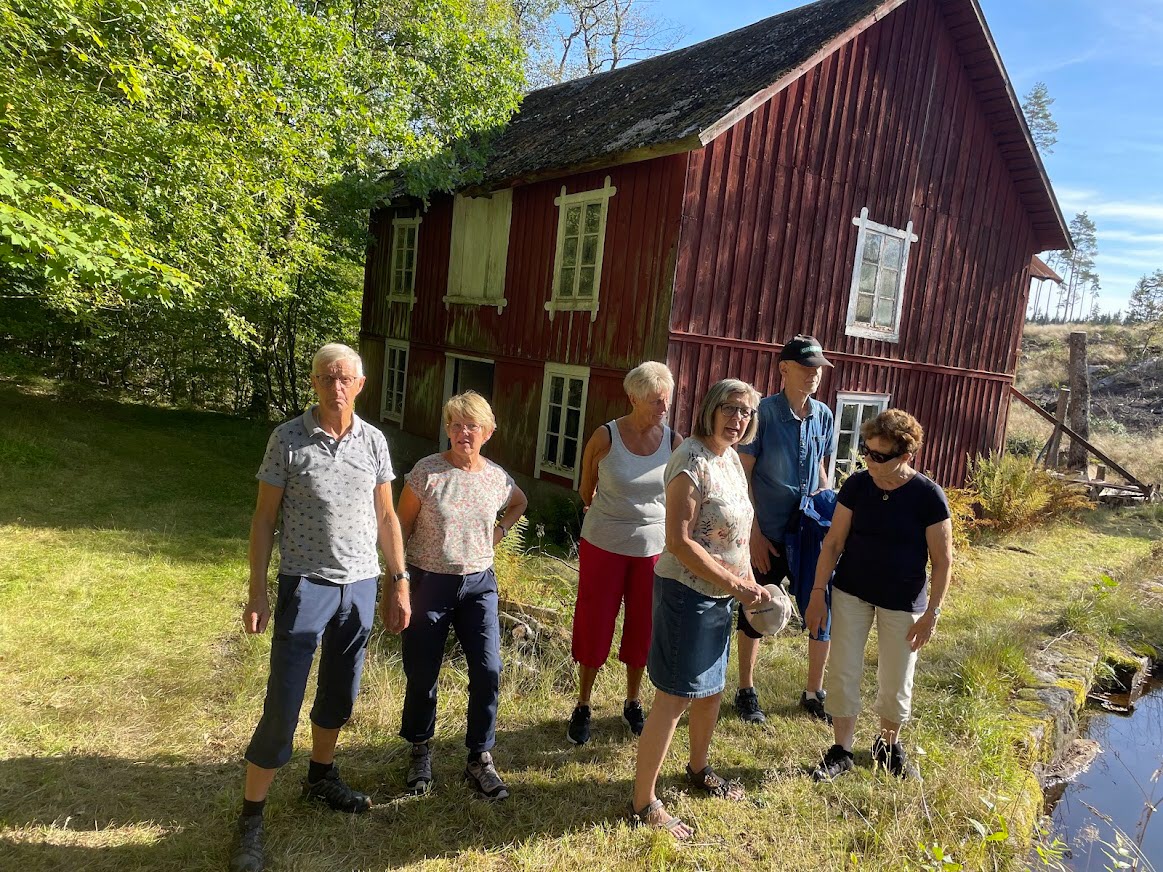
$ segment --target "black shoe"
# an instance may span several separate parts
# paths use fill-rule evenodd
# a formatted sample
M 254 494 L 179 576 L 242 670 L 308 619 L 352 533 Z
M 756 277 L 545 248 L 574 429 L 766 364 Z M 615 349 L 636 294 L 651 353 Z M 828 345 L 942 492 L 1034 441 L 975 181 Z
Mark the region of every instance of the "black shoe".
M 846 750 L 840 744 L 834 744 L 826 753 L 820 764 L 812 772 L 813 779 L 818 782 L 830 781 L 854 768 L 854 757 L 852 753 Z
M 324 803 L 333 810 L 351 813 L 363 813 L 370 809 L 372 804 L 370 796 L 354 790 L 347 785 L 339 776 L 338 767 L 333 766 L 323 778 L 315 782 L 304 779 L 302 795 L 304 799 Z
M 261 814 L 240 816 L 237 824 L 239 840 L 230 860 L 230 872 L 263 872 L 265 867 L 264 832 L 264 820 Z
M 482 752 L 477 760 L 468 762 L 464 773 L 464 777 L 482 798 L 495 801 L 505 800 L 509 795 L 508 788 L 496 771 L 490 752 Z
M 739 716 L 743 721 L 754 724 L 761 725 L 766 722 L 766 716 L 760 707 L 758 697 L 754 688 L 740 688 L 737 692 L 734 702 L 735 707 Z
M 640 736 L 644 728 L 645 716 L 642 706 L 638 700 L 626 700 L 624 704 L 622 720 L 635 736 Z
M 575 708 L 570 719 L 567 731 L 567 740 L 573 744 L 580 746 L 586 744 L 590 738 L 590 729 L 591 713 L 588 705 L 578 704 Z
M 900 742 L 889 745 L 883 738 L 879 737 L 874 741 L 872 748 L 873 767 L 882 767 L 890 774 L 903 780 L 920 780 L 920 773 L 916 766 L 908 759 L 903 746 Z
M 799 704 L 800 708 L 804 710 L 812 717 L 828 724 L 832 724 L 832 717 L 825 710 L 824 703 L 826 696 L 825 691 L 817 691 L 814 695 L 809 695 L 806 691 L 802 693 Z
M 431 787 L 433 781 L 431 755 L 427 742 L 422 744 L 413 744 L 411 752 L 411 759 L 406 778 L 406 785 L 409 792 L 416 795 L 427 793 Z

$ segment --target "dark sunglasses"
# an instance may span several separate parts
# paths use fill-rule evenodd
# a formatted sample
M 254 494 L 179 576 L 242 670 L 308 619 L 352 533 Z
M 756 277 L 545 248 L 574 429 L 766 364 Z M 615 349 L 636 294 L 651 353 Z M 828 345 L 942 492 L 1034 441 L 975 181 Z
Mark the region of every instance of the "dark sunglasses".
M 858 453 L 878 463 L 884 463 L 902 456 L 906 452 L 902 450 L 892 453 L 883 453 L 870 449 L 867 445 L 862 443 L 859 447 Z

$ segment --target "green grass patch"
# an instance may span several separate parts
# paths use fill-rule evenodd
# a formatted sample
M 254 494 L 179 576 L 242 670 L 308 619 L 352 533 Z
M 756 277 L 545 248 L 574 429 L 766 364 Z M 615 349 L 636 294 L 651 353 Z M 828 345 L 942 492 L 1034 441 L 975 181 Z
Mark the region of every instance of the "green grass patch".
M 997 539 L 959 555 L 947 611 L 918 668 L 915 720 L 906 733 L 926 776 L 925 784 L 897 784 L 867 769 L 874 719 L 867 709 L 858 734 L 858 773 L 833 785 L 815 786 L 804 773 L 832 741 L 828 730 L 800 715 L 796 707 L 807 655 L 803 638 L 783 637 L 763 645 L 757 682 L 770 722 L 757 730 L 724 713 L 712 747 L 717 769 L 744 782 L 749 795 L 742 805 L 698 799 L 685 791 L 680 775 L 689 737 L 681 724 L 659 786 L 671 809 L 699 827 L 695 843 L 678 849 L 662 835 L 629 829 L 623 818 L 633 775 L 634 745 L 619 721 L 623 679 L 613 658 L 595 690 L 594 741 L 578 750 L 564 740 L 576 679 L 567 648 L 555 645 L 529 655 L 507 647 L 496 756 L 514 796 L 497 808 L 474 801 L 460 783 L 467 677 L 462 656 L 450 645 L 441 686 L 435 753 L 436 791 L 424 800 L 400 796 L 408 749 L 397 736 L 404 683 L 397 638 L 375 631 L 355 717 L 341 740 L 344 774 L 379 800 L 373 813 L 355 820 L 306 808 L 296 800 L 309 735 L 303 718 L 296 757 L 275 785 L 268 814 L 272 869 L 421 869 L 931 869 L 950 853 L 968 869 L 1016 868 L 1040 800 L 1018 743 L 1030 724 L 1013 692 L 1029 679 L 1029 657 L 1044 640 L 1064 634 L 1096 645 L 1116 631 L 1145 644 L 1163 641 L 1157 604 L 1136 606 L 1137 579 L 1163 531 L 1154 517 L 1098 513 L 1021 534 L 1022 553 L 1008 549 L 1017 539 Z M 7 869 L 204 870 L 224 868 L 241 790 L 241 755 L 261 710 L 270 637 L 247 637 L 239 626 L 246 579 L 246 534 L 267 427 L 221 416 L 106 403 L 82 403 L 0 384 L 0 400 L 19 427 L 6 433 L 22 461 L 0 460 L 0 793 L 0 865 Z M 532 560 L 507 551 L 498 564 L 505 596 L 557 611 L 568 628 L 576 577 L 553 556 Z M 1105 574 L 1114 580 L 1093 620 L 1071 606 L 1099 595 L 1093 585 Z M 870 705 L 874 690 L 871 668 L 865 690 Z

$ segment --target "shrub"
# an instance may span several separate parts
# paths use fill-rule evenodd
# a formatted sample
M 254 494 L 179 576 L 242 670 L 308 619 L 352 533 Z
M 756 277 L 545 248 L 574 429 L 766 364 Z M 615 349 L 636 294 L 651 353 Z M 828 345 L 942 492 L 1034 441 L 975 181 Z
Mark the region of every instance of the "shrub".
M 950 488 L 945 492 L 949 503 L 953 532 L 953 543 L 955 552 L 962 551 L 968 548 L 973 537 L 979 526 L 975 508 L 976 502 L 976 493 L 970 488 Z
M 1083 491 L 1055 477 L 1028 458 L 994 452 L 988 457 L 979 457 L 970 462 L 969 483 L 982 517 L 978 523 L 997 532 L 1005 532 L 1027 528 L 1041 520 L 1095 507 Z
M 1031 433 L 1017 433 L 1006 436 L 1005 452 L 1009 454 L 1024 457 L 1036 457 L 1040 451 L 1044 440 Z

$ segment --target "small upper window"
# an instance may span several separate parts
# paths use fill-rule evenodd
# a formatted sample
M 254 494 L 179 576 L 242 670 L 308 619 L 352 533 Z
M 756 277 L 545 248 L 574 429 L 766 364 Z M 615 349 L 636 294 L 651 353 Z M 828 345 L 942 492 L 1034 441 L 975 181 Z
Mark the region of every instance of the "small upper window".
M 482 306 L 495 306 L 500 314 L 507 303 L 505 292 L 508 246 L 512 211 L 512 189 L 503 189 L 488 196 L 472 197 L 457 195 L 454 199 L 447 292 L 443 300 L 447 309 L 452 304 Z
M 389 283 L 389 300 L 405 302 L 411 304 L 415 302 L 415 274 L 418 231 L 421 220 L 418 216 L 413 218 L 397 218 L 392 221 L 392 250 Z
M 617 193 L 608 175 L 602 189 L 567 194 L 564 185 L 555 203 L 559 209 L 558 218 L 557 243 L 551 299 L 544 305 L 552 321 L 555 311 L 590 311 L 592 320 L 596 319 L 600 286 L 608 205 L 609 199 Z
M 829 473 L 829 479 L 836 487 L 837 476 L 845 477 L 860 468 L 858 451 L 861 441 L 860 431 L 862 424 L 873 419 L 887 408 L 890 397 L 884 394 L 842 393 L 837 394 L 835 414 L 835 442 L 832 453 L 832 469 Z
M 900 334 L 900 318 L 910 245 L 919 238 L 912 233 L 911 220 L 903 231 L 868 220 L 868 208 L 862 208 L 860 216 L 851 220 L 859 228 L 847 320 L 846 333 L 850 335 L 896 342 Z

